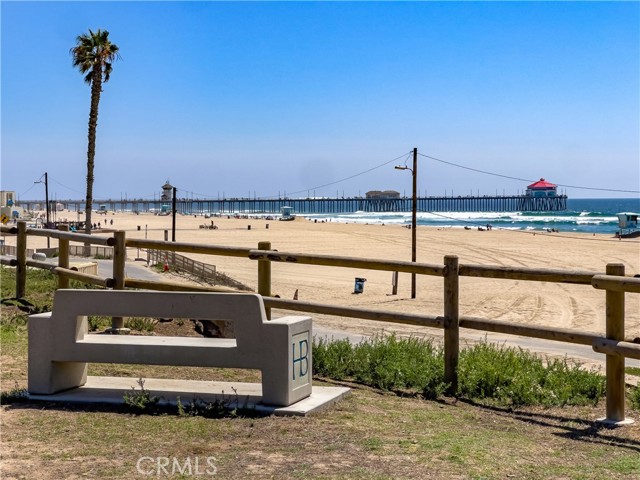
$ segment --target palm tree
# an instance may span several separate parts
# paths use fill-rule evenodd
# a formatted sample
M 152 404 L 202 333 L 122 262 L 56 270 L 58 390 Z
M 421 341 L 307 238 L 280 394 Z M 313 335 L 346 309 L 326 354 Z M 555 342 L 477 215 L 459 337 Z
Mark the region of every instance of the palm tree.
M 85 217 L 85 230 L 86 234 L 91 234 L 91 209 L 93 201 L 94 166 L 96 132 L 98 116 L 98 109 L 103 82 L 108 82 L 112 69 L 112 64 L 118 57 L 119 47 L 109 41 L 109 31 L 99 29 L 94 33 L 90 28 L 88 34 L 79 35 L 76 39 L 76 46 L 69 50 L 73 58 L 73 66 L 78 68 L 82 74 L 86 74 L 83 80 L 91 86 L 91 102 L 88 129 L 87 174 Z

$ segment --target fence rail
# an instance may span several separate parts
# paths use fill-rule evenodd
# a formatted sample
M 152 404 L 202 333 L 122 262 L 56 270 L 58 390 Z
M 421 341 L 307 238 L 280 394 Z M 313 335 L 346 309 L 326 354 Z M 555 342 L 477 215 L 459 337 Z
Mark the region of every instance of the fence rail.
M 257 262 L 258 292 L 263 295 L 268 317 L 272 308 L 344 316 L 396 323 L 440 328 L 444 330 L 445 377 L 453 392 L 458 381 L 459 329 L 463 328 L 544 339 L 573 344 L 588 345 L 595 351 L 606 355 L 607 401 L 605 423 L 626 424 L 624 390 L 624 358 L 640 358 L 640 345 L 624 340 L 624 294 L 640 292 L 640 278 L 626 276 L 622 264 L 608 264 L 605 272 L 565 271 L 560 270 L 494 266 L 459 265 L 457 256 L 446 256 L 442 265 L 438 265 L 336 256 L 279 252 L 272 250 L 269 242 L 260 242 L 257 249 L 202 245 L 185 243 L 127 239 L 122 231 L 115 232 L 113 237 L 99 239 L 101 245 L 114 246 L 113 259 L 113 279 L 102 279 L 69 271 L 68 266 L 69 240 L 90 243 L 92 236 L 39 229 L 37 235 L 44 233 L 60 241 L 59 265 L 49 270 L 58 275 L 60 288 L 64 288 L 68 278 L 78 278 L 81 274 L 87 281 L 116 289 L 137 288 L 164 290 L 230 291 L 221 287 L 188 286 L 170 282 L 155 282 L 125 278 L 124 271 L 127 247 L 147 248 L 155 261 L 171 260 L 176 267 L 186 270 L 204 271 L 205 267 L 175 252 L 241 257 Z M 443 277 L 444 303 L 442 316 L 420 315 L 281 299 L 271 297 L 271 264 L 279 262 L 304 265 L 320 265 L 404 272 Z M 459 316 L 459 276 L 544 282 L 570 283 L 606 290 L 606 332 L 602 334 L 549 327 L 525 325 L 514 322 Z M 18 239 L 15 260 L 2 259 L 2 264 L 17 265 L 16 296 L 23 296 L 26 277 L 19 272 L 28 265 L 44 268 L 39 262 L 26 260 L 26 236 L 35 232 L 19 221 L 17 231 Z M 121 319 L 114 319 L 112 329 L 117 331 L 122 325 Z M 2 233 L 16 233 L 6 227 L 2 227 Z

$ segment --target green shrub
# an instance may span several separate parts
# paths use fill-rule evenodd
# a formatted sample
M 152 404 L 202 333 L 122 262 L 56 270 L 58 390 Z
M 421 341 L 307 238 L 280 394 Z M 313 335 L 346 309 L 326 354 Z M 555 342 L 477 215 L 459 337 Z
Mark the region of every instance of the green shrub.
M 605 379 L 596 372 L 583 370 L 578 363 L 570 363 L 565 359 L 551 359 L 546 362 L 540 357 L 518 348 L 511 348 L 482 342 L 460 351 L 458 396 L 471 399 L 488 400 L 506 405 L 534 405 L 555 406 L 595 404 L 604 395 Z M 392 335 L 374 337 L 354 345 L 347 340 L 329 341 L 322 339 L 314 340 L 313 353 L 314 374 L 339 380 L 347 379 L 382 389 L 396 391 L 413 391 L 431 399 L 441 396 L 448 386 L 444 382 L 444 356 L 441 348 L 435 347 L 431 341 L 415 338 L 401 338 Z
M 586 371 L 576 363 L 571 364 L 565 359 L 550 359 L 545 366 L 542 358 L 520 348 L 509 348 L 483 342 L 461 351 L 460 357 L 458 394 L 463 397 L 474 399 L 490 399 L 517 406 L 524 405 L 534 405 L 555 406 L 596 404 L 604 394 L 605 378 L 593 371 Z
M 410 390 L 418 392 L 429 398 L 435 398 L 444 391 L 443 372 L 444 367 L 442 352 L 434 347 L 431 341 L 415 338 L 398 338 L 394 335 L 376 336 L 357 344 L 351 344 L 348 340 L 328 341 L 321 339 L 314 341 L 313 354 L 314 372 L 318 375 L 341 380 L 349 378 L 360 383 L 387 390 Z

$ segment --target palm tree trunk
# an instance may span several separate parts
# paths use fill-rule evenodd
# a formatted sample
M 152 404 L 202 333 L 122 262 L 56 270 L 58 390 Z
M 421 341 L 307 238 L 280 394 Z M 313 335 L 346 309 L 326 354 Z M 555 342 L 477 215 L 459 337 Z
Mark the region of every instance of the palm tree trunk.
M 92 227 L 92 217 L 91 219 L 93 200 L 94 166 L 96 134 L 98 115 L 98 110 L 101 91 L 102 75 L 102 65 L 95 65 L 92 74 L 91 103 L 88 128 L 87 174 L 85 217 L 85 233 L 90 234 Z M 90 244 L 85 244 L 85 256 L 90 256 Z

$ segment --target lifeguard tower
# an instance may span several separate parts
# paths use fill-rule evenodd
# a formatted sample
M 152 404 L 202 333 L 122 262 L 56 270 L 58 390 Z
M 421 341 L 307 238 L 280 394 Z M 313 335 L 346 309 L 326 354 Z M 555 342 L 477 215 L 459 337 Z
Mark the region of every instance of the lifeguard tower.
M 295 220 L 295 215 L 292 214 L 293 208 L 294 207 L 288 206 L 284 206 L 282 207 L 281 208 L 281 215 L 279 219 L 279 220 L 284 221 L 290 221 Z
M 621 237 L 628 236 L 634 236 L 640 233 L 638 230 L 638 218 L 640 214 L 636 213 L 628 212 L 617 213 L 619 231 L 618 235 Z
M 173 197 L 173 191 L 174 187 L 170 184 L 168 179 L 162 187 L 162 193 L 160 199 L 162 202 L 160 212 L 157 214 L 163 216 L 170 215 L 172 212 L 171 208 L 171 204 Z

